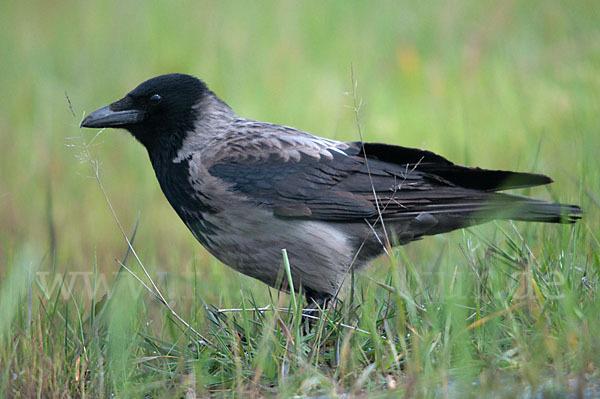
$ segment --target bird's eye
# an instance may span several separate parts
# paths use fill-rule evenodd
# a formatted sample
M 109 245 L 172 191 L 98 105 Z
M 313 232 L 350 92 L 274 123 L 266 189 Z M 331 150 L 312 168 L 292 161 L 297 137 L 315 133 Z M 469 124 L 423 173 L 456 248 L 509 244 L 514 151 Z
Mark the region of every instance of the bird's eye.
M 153 94 L 149 99 L 149 100 L 152 105 L 156 105 L 160 103 L 162 99 L 162 97 L 158 94 Z

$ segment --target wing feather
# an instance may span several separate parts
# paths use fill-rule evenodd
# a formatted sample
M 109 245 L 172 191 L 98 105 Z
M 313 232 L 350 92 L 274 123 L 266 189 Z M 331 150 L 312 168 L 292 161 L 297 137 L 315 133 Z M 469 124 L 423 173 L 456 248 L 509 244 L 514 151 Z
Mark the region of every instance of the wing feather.
M 375 220 L 381 214 L 388 220 L 409 220 L 422 213 L 467 215 L 474 212 L 491 212 L 515 203 L 512 196 L 494 193 L 498 190 L 551 183 L 551 179 L 542 175 L 471 168 L 457 165 L 432 152 L 383 144 L 342 143 L 324 139 L 288 128 L 276 129 L 278 125 L 268 125 L 268 129 L 262 129 L 262 135 L 239 135 L 226 144 L 227 151 L 220 151 L 220 157 L 211 160 L 208 172 L 226 183 L 230 189 L 258 205 L 272 209 L 274 214 L 281 217 L 340 221 Z

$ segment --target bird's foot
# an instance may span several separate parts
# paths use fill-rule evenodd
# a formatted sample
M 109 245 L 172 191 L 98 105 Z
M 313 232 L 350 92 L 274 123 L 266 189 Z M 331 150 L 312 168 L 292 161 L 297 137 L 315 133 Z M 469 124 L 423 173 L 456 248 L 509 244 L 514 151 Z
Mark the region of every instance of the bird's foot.
M 330 294 L 318 293 L 311 292 L 307 289 L 306 296 L 308 306 L 302 310 L 303 319 L 306 320 L 306 331 L 310 330 L 311 326 L 317 325 L 320 319 L 323 314 L 327 309 L 334 301 L 334 297 Z

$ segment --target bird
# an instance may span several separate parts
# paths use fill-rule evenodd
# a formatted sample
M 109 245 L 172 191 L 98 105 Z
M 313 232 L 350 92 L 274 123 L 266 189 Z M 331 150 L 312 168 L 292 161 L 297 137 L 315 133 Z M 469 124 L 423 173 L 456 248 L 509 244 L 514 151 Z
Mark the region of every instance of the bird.
M 278 290 L 302 292 L 310 305 L 325 306 L 337 297 L 350 270 L 360 271 L 390 247 L 497 219 L 533 222 L 574 223 L 583 215 L 581 207 L 499 192 L 503 190 L 545 185 L 554 181 L 540 174 L 485 169 L 458 165 L 430 151 L 383 143 L 345 142 L 324 138 L 290 127 L 240 117 L 201 80 L 193 76 L 173 73 L 154 77 L 140 84 L 122 98 L 87 115 L 79 127 L 125 129 L 145 147 L 162 191 L 177 214 L 204 248 L 221 262 Z M 282 248 L 288 253 L 292 285 L 284 276 Z

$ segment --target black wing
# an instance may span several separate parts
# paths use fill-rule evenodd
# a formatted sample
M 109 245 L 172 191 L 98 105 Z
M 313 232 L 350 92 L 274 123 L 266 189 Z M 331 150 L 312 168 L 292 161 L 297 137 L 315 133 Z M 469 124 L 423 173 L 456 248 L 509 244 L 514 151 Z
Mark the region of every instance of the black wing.
M 241 194 L 254 203 L 272 209 L 275 215 L 282 217 L 298 217 L 332 221 L 376 220 L 381 212 L 385 220 L 404 220 L 413 219 L 422 212 L 434 214 L 457 212 L 461 214 L 477 211 L 496 210 L 521 198 L 493 193 L 498 190 L 510 188 L 533 186 L 553 182 L 550 178 L 542 175 L 481 169 L 459 166 L 432 152 L 384 144 L 339 143 L 337 147 L 328 141 L 321 142 L 326 147 L 319 150 L 320 154 L 315 155 L 314 143 L 319 141 L 316 137 L 313 145 L 304 152 L 302 147 L 294 147 L 294 157 L 290 157 L 282 143 L 262 143 L 261 152 L 246 152 L 222 157 L 209 168 L 210 174 L 230 184 L 230 189 Z
M 492 170 L 456 165 L 444 158 L 430 151 L 378 143 L 366 143 L 360 155 L 375 159 L 394 164 L 418 164 L 418 170 L 441 177 L 455 185 L 465 188 L 490 191 L 529 187 L 553 183 L 552 179 L 545 175 L 496 170 Z

